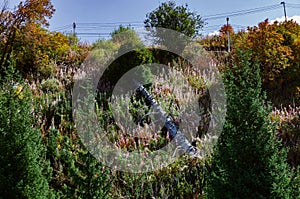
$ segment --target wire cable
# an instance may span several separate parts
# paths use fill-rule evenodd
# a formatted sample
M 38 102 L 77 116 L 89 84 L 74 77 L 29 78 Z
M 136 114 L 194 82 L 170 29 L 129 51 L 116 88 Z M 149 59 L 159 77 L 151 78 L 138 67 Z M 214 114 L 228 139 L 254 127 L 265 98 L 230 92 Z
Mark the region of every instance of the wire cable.
M 289 8 L 299 9 L 300 8 L 300 4 L 294 4 L 286 3 L 286 7 Z
M 112 31 L 117 29 L 121 26 L 130 27 L 134 29 L 137 28 L 143 28 L 145 23 L 138 21 L 120 21 L 118 22 L 82 22 L 76 23 L 76 30 L 81 31 L 76 35 L 83 37 L 103 37 L 107 38 L 110 37 Z M 202 21 L 210 21 L 224 18 L 229 17 L 234 17 L 252 14 L 256 13 L 269 11 L 277 9 L 282 8 L 281 3 L 272 5 L 260 7 L 229 12 L 202 16 Z M 70 24 L 62 26 L 54 28 L 53 27 L 53 31 L 57 31 L 67 33 L 72 33 L 73 26 Z M 204 33 L 208 33 L 212 31 L 216 31 L 216 29 L 220 29 L 224 24 L 220 24 L 218 25 L 213 25 L 204 27 L 200 32 Z M 293 8 L 300 9 L 300 4 L 294 4 L 286 3 L 287 8 Z M 246 26 L 231 24 L 231 26 L 237 29 L 246 29 Z
M 233 17 L 245 15 L 261 12 L 263 12 L 273 10 L 280 8 L 281 8 L 281 5 L 279 4 L 275 4 L 277 5 L 266 6 L 257 8 L 241 10 L 237 11 L 230 12 L 217 14 L 211 15 L 209 15 L 203 16 L 203 20 L 207 21 L 212 20 L 214 20 L 229 17 Z

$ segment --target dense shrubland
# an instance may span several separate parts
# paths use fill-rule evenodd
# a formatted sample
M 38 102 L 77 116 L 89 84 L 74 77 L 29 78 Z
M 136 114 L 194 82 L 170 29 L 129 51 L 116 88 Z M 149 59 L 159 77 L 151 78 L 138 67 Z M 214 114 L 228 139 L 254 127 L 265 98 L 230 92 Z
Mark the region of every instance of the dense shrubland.
M 129 46 L 138 48 L 121 57 L 112 63 L 101 80 L 98 88 L 101 94 L 97 96 L 99 108 L 98 112 L 99 120 L 108 129 L 110 138 L 117 146 L 126 150 L 155 151 L 170 142 L 167 132 L 162 130 L 148 139 L 130 137 L 112 119 L 112 110 L 106 98 L 102 94 L 106 92 L 111 95 L 112 88 L 123 74 L 134 66 L 153 63 L 168 64 L 175 69 L 182 71 L 183 79 L 197 89 L 200 105 L 205 106 L 205 114 L 201 116 L 203 122 L 199 124 L 197 133 L 190 133 L 195 145 L 199 145 L 198 139 L 206 133 L 209 120 L 209 88 L 189 63 L 174 54 L 153 49 L 144 49 L 139 38 L 131 28 L 121 27 L 113 32 L 111 40 L 100 40 L 91 45 L 81 43 L 75 35 L 66 35 L 46 30 L 47 18 L 52 16 L 54 9 L 49 0 L 26 0 L 13 11 L 3 8 L 0 14 L 0 65 L 1 69 L 0 88 L 0 198 L 204 198 L 244 198 L 249 196 L 264 198 L 299 198 L 300 177 L 298 169 L 300 161 L 299 139 L 300 125 L 299 119 L 300 113 L 299 107 L 300 25 L 292 21 L 271 24 L 267 20 L 254 27 L 249 27 L 248 31 L 235 33 L 230 28 L 230 33 L 233 40 L 231 53 L 217 53 L 227 49 L 226 25 L 220 31 L 220 35 L 200 39 L 196 30 L 188 30 L 207 51 L 213 51 L 209 61 L 218 66 L 224 80 L 228 97 L 228 112 L 225 125 L 214 153 L 200 160 L 182 156 L 167 167 L 153 172 L 134 174 L 113 170 L 100 162 L 83 146 L 74 123 L 72 108 L 72 91 L 76 74 L 82 72 L 81 65 L 87 57 L 97 62 L 105 62 L 107 58 L 123 52 Z M 177 95 L 185 84 L 175 85 L 173 89 L 162 80 L 157 80 L 156 84 L 148 86 L 156 98 L 175 120 L 179 116 L 181 103 L 185 103 L 189 96 Z M 164 4 L 156 13 L 148 14 L 149 18 L 144 22 L 156 26 L 151 20 L 160 16 L 161 10 L 169 6 L 176 8 L 175 4 Z M 139 118 L 141 103 L 138 99 L 132 102 L 133 113 Z M 145 79 L 152 74 L 150 70 L 144 70 Z M 180 12 L 188 11 L 186 6 L 175 9 Z M 186 16 L 194 16 L 200 21 L 200 17 L 190 13 Z M 204 23 L 198 23 L 198 29 Z M 201 63 L 206 60 L 197 60 Z

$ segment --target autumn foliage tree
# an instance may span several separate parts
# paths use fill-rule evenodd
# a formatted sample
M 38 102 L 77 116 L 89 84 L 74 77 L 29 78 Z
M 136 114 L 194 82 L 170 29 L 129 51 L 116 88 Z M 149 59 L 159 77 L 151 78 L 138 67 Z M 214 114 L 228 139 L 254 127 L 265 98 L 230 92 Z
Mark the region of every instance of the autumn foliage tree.
M 228 25 L 224 25 L 222 26 L 217 34 L 211 36 L 207 36 L 207 37 L 199 41 L 207 51 L 211 51 L 215 52 L 226 51 L 228 50 L 228 31 L 231 38 L 235 36 L 234 30 L 232 26 L 230 24 Z
M 287 69 L 283 71 L 282 76 L 280 79 L 279 83 L 282 83 L 281 90 L 281 94 L 284 96 L 290 96 L 291 99 L 298 105 L 300 105 L 300 77 L 299 79 L 300 71 L 300 25 L 294 21 L 290 20 L 283 23 L 279 24 L 278 25 L 278 32 L 279 32 L 283 35 L 284 41 L 284 45 L 289 47 L 291 50 L 291 59 L 289 60 L 289 64 Z
M 300 25 L 292 20 L 281 22 L 276 22 L 270 23 L 268 19 L 253 27 L 248 27 L 246 31 L 240 31 L 235 33 L 229 28 L 231 40 L 232 55 L 235 55 L 235 50 L 237 48 L 246 52 L 251 51 L 251 61 L 260 63 L 260 69 L 261 73 L 263 90 L 267 91 L 268 98 L 277 106 L 286 105 L 293 103 L 299 104 L 300 88 L 300 82 L 299 78 L 300 72 L 300 63 Z M 214 52 L 224 51 L 227 50 L 227 28 L 225 24 L 220 30 L 218 35 L 210 36 L 199 41 L 206 50 Z
M 50 0 L 27 0 L 19 4 L 14 11 L 10 11 L 7 7 L 7 2 L 3 7 L 0 16 L 1 21 L 0 28 L 2 40 L 1 41 L 1 51 L 2 53 L 0 61 L 0 66 L 6 66 L 9 58 L 13 51 L 15 43 L 17 39 L 19 34 L 22 34 L 21 29 L 31 23 L 36 23 L 47 26 L 48 25 L 47 18 L 51 17 L 55 10 L 50 1 Z
M 9 62 L 13 62 L 16 67 L 27 79 L 30 74 L 36 78 L 47 78 L 55 72 L 55 65 L 64 62 L 76 62 L 78 49 L 72 47 L 68 37 L 58 32 L 51 32 L 45 28 L 49 26 L 47 19 L 51 18 L 55 10 L 50 0 L 28 0 L 21 2 L 12 12 L 4 5 L 0 14 L 1 23 L 0 24 L 0 64 L 1 68 L 6 68 L 9 64 Z
M 299 86 L 299 76 L 300 72 L 299 67 L 299 57 L 298 52 L 300 46 L 298 42 L 300 34 L 299 35 L 300 25 L 293 21 L 288 21 L 280 23 L 278 22 L 271 23 L 267 19 L 256 26 L 248 28 L 248 32 L 242 37 L 234 43 L 235 45 L 245 50 L 250 49 L 252 52 L 252 60 L 260 62 L 260 66 L 262 81 L 262 86 L 265 91 L 267 91 L 268 96 L 275 105 L 288 104 L 295 100 L 297 89 Z
M 56 70 L 48 64 L 52 61 L 60 62 L 66 55 L 69 49 L 69 44 L 68 40 L 66 36 L 60 33 L 50 32 L 43 28 L 42 28 L 40 24 L 33 23 L 29 23 L 25 26 L 21 27 L 20 31 L 21 30 L 23 34 L 19 34 L 18 37 L 14 43 L 14 50 L 12 55 L 16 63 L 16 67 L 23 73 L 23 76 L 27 74 L 32 74 L 41 76 L 46 79 L 47 77 Z

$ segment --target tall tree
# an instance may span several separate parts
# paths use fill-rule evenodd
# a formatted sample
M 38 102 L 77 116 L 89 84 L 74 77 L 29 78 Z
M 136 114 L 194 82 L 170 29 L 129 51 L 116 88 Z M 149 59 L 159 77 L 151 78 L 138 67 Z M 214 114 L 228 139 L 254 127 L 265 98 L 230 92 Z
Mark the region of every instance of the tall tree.
M 165 2 L 161 4 L 158 8 L 151 12 L 146 15 L 146 19 L 144 22 L 146 27 L 159 27 L 171 29 L 177 31 L 186 35 L 193 38 L 199 35 L 199 30 L 203 27 L 204 23 L 201 17 L 197 13 L 193 12 L 190 11 L 187 4 L 183 6 L 177 6 L 175 2 L 171 1 L 167 2 Z
M 211 169 L 208 176 L 208 190 L 209 198 L 290 198 L 290 183 L 289 185 L 290 170 L 286 162 L 286 150 L 281 151 L 279 141 L 275 139 L 276 127 L 271 121 L 269 115 L 270 108 L 266 107 L 265 103 L 266 97 L 262 94 L 260 73 L 258 64 L 251 63 L 251 55 L 245 51 L 237 51 L 237 60 L 233 61 L 233 66 L 225 72 L 225 79 L 227 94 L 227 116 L 223 131 L 218 141 L 215 153 L 213 155 Z
M 281 96 L 285 96 L 290 97 L 287 93 L 289 85 L 286 85 L 287 81 L 284 76 L 284 72 L 285 73 L 291 69 L 292 61 L 294 59 L 292 50 L 291 45 L 288 45 L 290 42 L 288 38 L 280 31 L 280 24 L 276 22 L 271 24 L 266 18 L 266 20 L 253 27 L 249 27 L 247 33 L 235 41 L 235 45 L 252 51 L 252 60 L 255 60 L 259 62 L 260 66 L 262 81 L 262 85 L 263 89 L 267 92 L 268 97 L 277 105 L 284 103 L 281 99 L 280 101 Z M 289 29 L 283 28 L 285 32 Z
M 25 31 L 32 24 L 37 24 L 41 26 L 49 26 L 47 18 L 51 18 L 55 10 L 50 0 L 27 0 L 20 2 L 20 4 L 16 7 L 14 11 L 9 11 L 5 3 L 0 14 L 0 34 L 2 39 L 0 41 L 0 67 L 5 67 L 9 65 L 8 62 L 11 56 L 13 51 L 19 44 L 24 38 L 19 36 L 23 34 L 30 33 Z M 27 40 L 27 42 L 33 42 L 28 40 Z
M 15 77 L 8 73 L 6 79 L 1 79 L 0 82 L 0 158 L 1 165 L 0 172 L 0 194 L 1 198 L 26 198 L 30 199 L 34 198 L 43 199 L 51 198 L 51 192 L 49 188 L 46 173 L 49 178 L 49 165 L 44 157 L 45 150 L 41 142 L 41 136 L 39 131 L 33 127 L 32 105 L 32 100 L 28 90 L 26 89 L 25 85 L 17 82 Z
M 162 44 L 172 50 L 172 44 L 174 44 L 174 41 L 186 40 L 188 38 L 180 38 L 177 34 L 173 35 L 170 31 L 165 32 L 165 31 L 161 29 L 158 30 L 154 28 L 159 28 L 170 29 L 177 32 L 181 33 L 186 36 L 192 38 L 199 36 L 199 30 L 204 27 L 204 22 L 200 16 L 196 13 L 190 11 L 187 4 L 183 6 L 177 6 L 175 2 L 169 1 L 170 2 L 165 2 L 161 4 L 158 8 L 151 12 L 146 15 L 146 19 L 144 22 L 146 28 L 152 28 L 151 32 L 153 36 L 157 38 L 157 43 Z

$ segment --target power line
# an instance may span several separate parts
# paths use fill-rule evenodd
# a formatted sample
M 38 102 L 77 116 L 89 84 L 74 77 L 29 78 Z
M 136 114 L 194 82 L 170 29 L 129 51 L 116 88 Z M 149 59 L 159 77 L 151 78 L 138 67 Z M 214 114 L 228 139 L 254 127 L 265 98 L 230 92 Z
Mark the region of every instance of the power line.
M 145 23 L 138 21 L 119 21 L 117 22 L 84 22 L 76 23 L 76 30 L 79 30 L 80 32 L 75 34 L 84 37 L 109 37 L 113 29 L 117 29 L 120 25 L 124 26 L 128 26 L 132 28 L 143 28 Z M 219 19 L 223 19 L 229 17 L 234 17 L 252 14 L 260 12 L 264 12 L 273 10 L 281 8 L 281 4 L 278 4 L 249 9 L 246 9 L 235 11 L 210 15 L 206 15 L 201 18 L 205 21 L 210 21 Z M 53 31 L 57 31 L 67 33 L 67 32 L 71 33 L 72 25 L 66 25 L 59 27 L 54 28 Z M 215 25 L 204 27 L 200 32 L 205 32 L 214 31 L 218 29 L 225 24 L 221 24 L 219 25 Z M 291 8 L 300 8 L 300 4 L 293 4 L 285 3 L 286 7 Z M 245 26 L 230 24 L 235 28 L 241 29 L 245 29 Z M 94 32 L 98 30 L 100 32 Z
M 212 20 L 214 20 L 229 17 L 233 17 L 245 15 L 261 12 L 263 12 L 273 10 L 274 10 L 282 7 L 281 6 L 280 4 L 275 4 L 277 5 L 273 5 L 261 7 L 257 8 L 241 10 L 237 11 L 230 12 L 217 14 L 203 16 L 203 20 L 207 21 Z
M 286 5 L 286 7 L 291 8 L 300 9 L 300 4 L 297 4 L 285 3 Z
M 111 34 L 109 33 L 97 33 L 93 32 L 95 33 L 76 33 L 76 35 L 83 35 L 88 36 L 86 35 L 93 36 L 108 36 Z
M 84 25 L 112 25 L 127 24 L 140 24 L 143 22 L 137 21 L 122 21 L 118 22 L 82 22 L 77 24 Z
M 60 31 L 64 30 L 69 29 L 73 26 L 70 24 L 71 25 L 66 25 L 59 27 L 53 28 L 53 31 Z
M 104 38 L 102 37 L 106 38 L 111 36 L 111 32 L 77 32 L 76 34 L 77 36 L 88 37 L 93 37 L 97 38 L 99 37 Z M 225 24 L 217 24 L 219 25 L 214 25 L 205 27 L 201 32 L 205 32 L 207 33 L 213 31 L 217 29 L 219 29 Z M 230 24 L 233 28 L 238 29 L 244 29 L 247 27 L 245 26 L 244 26 L 236 24 Z M 71 33 L 71 31 L 68 32 Z
M 117 29 L 121 24 L 122 26 L 122 22 L 115 22 L 113 23 L 108 24 L 106 23 L 76 23 L 77 26 L 76 29 L 85 30 L 96 30 L 100 28 L 101 29 L 107 29 L 111 30 L 112 29 Z M 52 30 L 54 31 L 59 31 L 68 30 L 73 26 L 69 25 L 64 25 L 66 26 L 57 27 Z M 145 26 L 141 23 L 137 23 L 133 24 L 129 24 L 128 26 L 132 28 L 138 28 L 143 27 Z
M 276 4 L 274 5 L 267 6 L 261 7 L 241 10 L 237 11 L 222 13 L 210 15 L 206 15 L 201 18 L 206 21 L 220 19 L 228 17 L 232 17 L 246 15 L 255 13 L 268 11 L 276 9 L 281 8 L 281 4 Z M 138 21 L 120 21 L 118 22 L 85 22 L 77 23 L 77 25 L 81 27 L 79 28 L 83 28 L 85 27 L 88 29 L 95 29 L 98 27 L 105 28 L 103 27 L 110 28 L 116 28 L 121 25 L 126 24 L 129 26 L 134 27 L 143 27 L 145 23 Z M 70 25 L 67 25 L 53 29 L 56 30 L 62 30 L 66 29 L 70 27 Z M 286 4 L 287 6 L 292 7 L 300 7 L 300 4 Z

